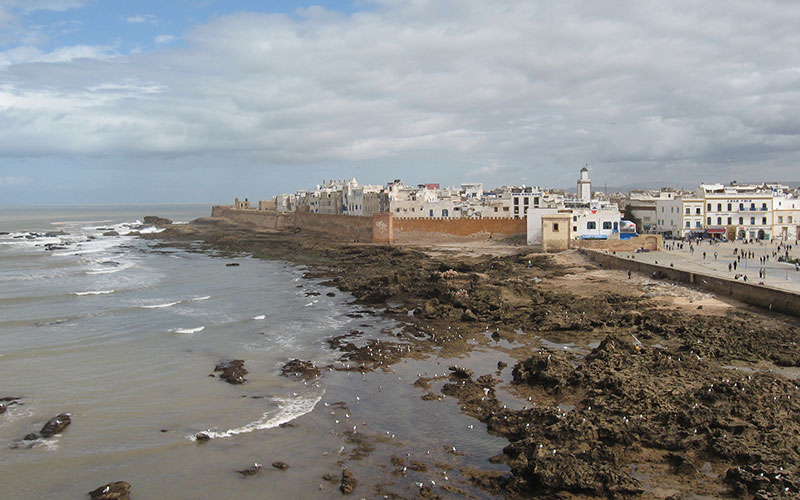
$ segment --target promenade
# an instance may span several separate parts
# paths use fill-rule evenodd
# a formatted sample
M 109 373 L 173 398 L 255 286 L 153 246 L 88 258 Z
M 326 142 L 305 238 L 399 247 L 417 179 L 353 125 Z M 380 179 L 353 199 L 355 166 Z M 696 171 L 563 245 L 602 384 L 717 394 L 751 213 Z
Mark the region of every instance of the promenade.
M 665 240 L 661 251 L 636 253 L 626 252 L 616 252 L 617 256 L 634 259 L 639 261 L 687 271 L 725 278 L 734 279 L 736 275 L 747 277 L 747 283 L 760 284 L 797 293 L 800 293 L 800 273 L 793 264 L 778 262 L 777 256 L 786 254 L 784 247 L 776 256 L 778 242 L 756 242 L 744 244 L 740 241 L 717 243 L 706 241 L 695 243 L 690 247 L 689 243 L 683 242 L 683 249 L 680 248 L 681 241 Z M 790 244 L 794 247 L 789 252 L 790 257 L 800 258 L 800 245 L 795 245 L 793 240 Z M 743 256 L 739 260 L 734 253 L 735 249 L 746 254 L 750 251 L 755 255 L 749 259 Z M 760 259 L 767 255 L 770 259 L 762 264 Z M 759 270 L 765 271 L 764 277 L 759 277 Z M 735 271 L 732 264 L 735 260 L 737 264 Z

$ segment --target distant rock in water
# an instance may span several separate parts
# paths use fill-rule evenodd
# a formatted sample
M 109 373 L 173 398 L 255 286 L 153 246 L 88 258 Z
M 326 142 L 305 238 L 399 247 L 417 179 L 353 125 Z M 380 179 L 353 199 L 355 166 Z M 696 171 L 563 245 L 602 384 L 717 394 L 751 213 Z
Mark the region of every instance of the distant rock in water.
M 197 433 L 195 436 L 196 441 L 199 442 L 205 442 L 210 440 L 211 438 L 208 434 L 201 432 L 202 433 Z
M 293 375 L 302 377 L 305 379 L 314 379 L 320 377 L 320 369 L 314 365 L 314 363 L 310 361 L 305 361 L 298 359 L 293 359 L 285 364 L 281 369 L 282 375 L 287 376 Z
M 277 469 L 281 470 L 285 470 L 289 468 L 289 465 L 285 463 L 280 461 L 272 462 L 272 466 Z
M 226 267 L 237 267 L 241 264 L 233 262 L 235 263 L 228 263 L 227 262 Z
M 88 493 L 93 500 L 130 500 L 130 484 L 123 481 L 116 481 L 100 487 Z
M 244 367 L 244 360 L 232 360 L 230 361 L 224 361 L 217 364 L 214 370 L 216 372 L 222 372 L 220 378 L 231 384 L 242 384 L 246 382 L 244 375 L 249 372 Z
M 42 437 L 50 437 L 56 434 L 60 434 L 67 426 L 71 424 L 71 418 L 69 414 L 65 413 L 61 413 L 46 423 L 41 430 L 40 433 Z
M 340 491 L 344 494 L 349 494 L 353 492 L 357 486 L 358 482 L 353 473 L 345 469 L 342 473 L 341 483 L 340 487 Z
M 119 234 L 117 231 L 111 230 L 103 233 L 103 236 L 119 236 Z
M 171 225 L 173 221 L 171 219 L 154 216 L 145 216 L 143 219 L 144 224 L 153 225 L 157 227 L 162 227 Z
M 0 397 L 0 415 L 6 412 L 8 407 L 13 405 L 20 404 L 18 401 L 22 398 L 16 397 L 12 397 L 8 396 L 6 397 Z
M 245 469 L 235 471 L 245 477 L 254 475 L 260 471 L 262 466 L 258 463 L 254 463 L 252 466 Z
M 69 233 L 64 232 L 63 230 L 58 230 L 60 231 L 56 231 L 46 232 L 44 236 L 47 237 L 52 237 L 65 236 L 69 234 Z M 4 234 L 2 233 L 0 233 L 0 234 Z

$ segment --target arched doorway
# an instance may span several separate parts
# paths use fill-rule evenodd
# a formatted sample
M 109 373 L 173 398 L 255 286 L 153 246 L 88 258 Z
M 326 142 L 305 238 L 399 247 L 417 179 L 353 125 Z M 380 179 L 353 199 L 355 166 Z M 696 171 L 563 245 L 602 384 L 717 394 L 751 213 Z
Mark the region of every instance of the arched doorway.
M 738 238 L 740 239 L 744 239 L 746 235 L 745 231 L 742 229 L 740 229 L 738 233 Z
M 757 234 L 757 237 L 759 240 L 763 240 L 765 237 L 765 233 L 763 229 L 761 230 L 759 230 Z

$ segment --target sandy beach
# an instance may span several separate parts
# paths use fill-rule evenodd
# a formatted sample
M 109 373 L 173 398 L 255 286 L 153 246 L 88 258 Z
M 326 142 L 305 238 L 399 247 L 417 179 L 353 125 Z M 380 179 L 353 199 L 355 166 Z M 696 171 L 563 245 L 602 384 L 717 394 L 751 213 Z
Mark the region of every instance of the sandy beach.
M 201 219 L 145 237 L 160 240 L 164 246 L 180 246 L 198 240 L 224 255 L 246 254 L 308 266 L 307 277 L 321 279 L 404 325 L 397 341 L 365 338 L 357 332 L 326 340 L 341 356 L 329 369 L 336 373 L 390 372 L 409 362 L 419 369 L 416 377 L 391 381 L 413 388 L 408 397 L 459 406 L 461 412 L 475 421 L 464 432 L 482 431 L 503 438 L 505 445 L 494 456 L 474 457 L 476 466 L 453 469 L 442 463 L 380 450 L 386 444 L 374 435 L 351 436 L 360 452 L 357 465 L 345 459 L 341 466 L 369 479 L 354 491 L 361 498 L 791 498 L 799 495 L 800 431 L 798 321 L 663 280 L 598 267 L 574 251 L 553 255 L 534 254 L 511 242 L 424 247 L 379 246 L 333 241 L 311 233 L 263 231 L 217 219 Z M 428 448 L 448 451 L 449 444 L 431 434 Z

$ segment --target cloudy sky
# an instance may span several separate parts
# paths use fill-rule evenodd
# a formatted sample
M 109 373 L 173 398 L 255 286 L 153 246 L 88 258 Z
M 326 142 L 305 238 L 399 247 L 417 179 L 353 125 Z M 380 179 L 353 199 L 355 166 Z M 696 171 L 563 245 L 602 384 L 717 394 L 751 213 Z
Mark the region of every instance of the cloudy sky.
M 407 183 L 438 182 L 446 185 L 482 181 L 487 187 L 508 184 L 572 187 L 583 164 L 588 164 L 595 185 L 621 186 L 645 182 L 655 186 L 720 181 L 799 180 L 800 169 L 800 2 L 785 0 L 668 1 L 400 0 L 160 0 L 0 0 L 0 204 L 85 202 L 220 201 L 239 195 L 256 199 L 311 186 L 327 178 L 356 178 L 363 183 L 381 184 L 398 177 Z

